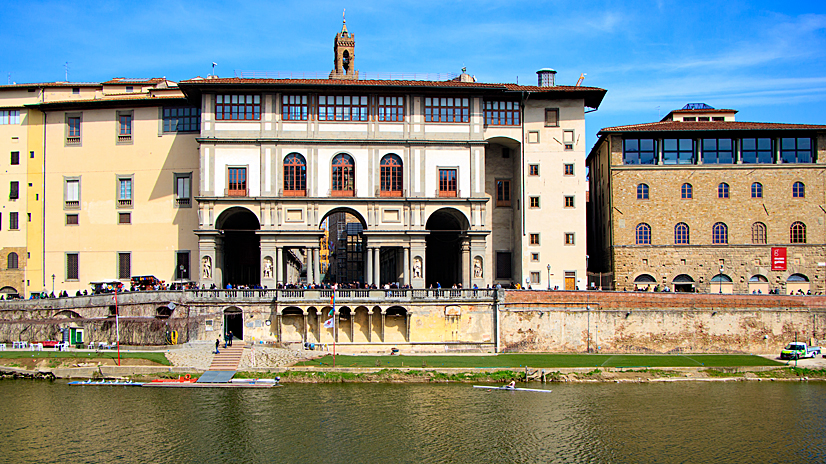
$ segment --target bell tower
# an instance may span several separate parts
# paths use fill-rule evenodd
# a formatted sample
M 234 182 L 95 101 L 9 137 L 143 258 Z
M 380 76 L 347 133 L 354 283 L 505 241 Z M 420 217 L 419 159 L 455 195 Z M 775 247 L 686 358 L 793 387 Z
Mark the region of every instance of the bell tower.
M 334 42 L 334 68 L 330 74 L 330 79 L 358 79 L 358 71 L 355 70 L 354 63 L 355 55 L 354 51 L 355 47 L 355 40 L 354 35 L 348 32 L 346 26 L 346 20 L 343 13 L 343 22 L 341 32 L 336 35 Z

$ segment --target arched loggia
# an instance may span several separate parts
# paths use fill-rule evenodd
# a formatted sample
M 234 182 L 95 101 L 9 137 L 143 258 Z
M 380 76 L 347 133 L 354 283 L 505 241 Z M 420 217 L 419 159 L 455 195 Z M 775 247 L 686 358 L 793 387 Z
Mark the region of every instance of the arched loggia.
M 469 223 L 464 214 L 453 208 L 442 208 L 431 214 L 426 223 L 426 228 L 429 232 L 426 239 L 426 259 L 425 282 L 426 286 L 435 286 L 449 287 L 462 282 L 462 244 L 466 237 L 466 233 L 469 228 Z
M 260 238 L 255 232 L 260 229 L 260 224 L 256 215 L 246 208 L 234 207 L 223 212 L 216 221 L 216 229 L 221 231 L 223 250 L 222 263 L 223 287 L 229 283 L 235 285 L 260 285 Z

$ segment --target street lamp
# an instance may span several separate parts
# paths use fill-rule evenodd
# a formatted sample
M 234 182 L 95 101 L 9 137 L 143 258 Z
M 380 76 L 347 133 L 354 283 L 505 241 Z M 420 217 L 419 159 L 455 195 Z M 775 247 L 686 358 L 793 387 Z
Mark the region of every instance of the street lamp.
M 589 260 L 589 256 L 590 255 L 586 254 L 586 291 L 589 290 L 590 285 L 589 278 L 588 270 Z
M 179 275 L 178 279 L 181 280 L 185 279 L 184 278 L 185 265 L 181 264 L 179 266 Z
M 52 294 L 54 293 L 55 283 L 55 274 L 52 274 L 52 290 Z
M 551 269 L 551 265 L 549 263 L 547 266 L 548 278 L 547 282 L 548 286 L 548 291 L 552 290 L 551 289 L 551 278 L 550 280 L 551 272 L 550 274 Z
M 719 284 L 720 288 L 719 293 L 722 294 L 722 287 L 723 277 L 724 267 L 721 263 L 720 267 Z

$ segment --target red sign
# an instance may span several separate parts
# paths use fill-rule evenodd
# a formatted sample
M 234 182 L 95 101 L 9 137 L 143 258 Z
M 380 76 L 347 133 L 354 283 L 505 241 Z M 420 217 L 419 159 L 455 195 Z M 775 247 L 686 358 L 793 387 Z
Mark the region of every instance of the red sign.
M 771 271 L 785 271 L 787 268 L 787 249 L 784 247 L 773 247 L 771 250 Z

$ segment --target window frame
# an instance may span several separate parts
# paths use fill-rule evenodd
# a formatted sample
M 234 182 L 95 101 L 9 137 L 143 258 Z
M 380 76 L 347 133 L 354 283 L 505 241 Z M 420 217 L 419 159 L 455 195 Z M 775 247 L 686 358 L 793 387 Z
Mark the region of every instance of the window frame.
M 529 199 L 529 208 L 535 209 L 539 209 L 540 207 L 540 197 L 538 196 L 530 196 Z
M 82 188 L 81 187 L 81 176 L 64 176 L 64 184 L 63 188 L 64 196 L 64 210 L 76 210 L 80 209 Z M 70 193 L 69 186 L 72 184 L 76 184 L 76 199 L 70 199 Z
M 767 226 L 759 221 L 752 224 L 751 231 L 752 238 L 751 241 L 752 244 L 764 245 L 767 244 Z
M 645 183 L 638 183 L 636 191 L 636 200 L 650 200 L 650 187 Z
M 4 110 L 0 110 L 0 125 L 16 125 L 20 124 L 20 110 L 2 109 Z
M 662 165 L 687 165 L 694 164 L 696 156 L 696 141 L 693 139 L 670 138 L 662 140 Z M 690 143 L 690 148 L 687 148 L 682 145 L 687 142 Z M 672 148 L 669 146 L 673 141 L 674 147 Z M 687 158 L 683 155 L 689 154 Z
M 776 144 L 774 138 L 760 137 L 744 137 L 739 140 L 740 144 L 740 161 L 744 164 L 774 164 L 775 160 Z M 764 145 L 761 149 L 761 143 L 768 142 L 768 150 Z M 761 156 L 765 157 L 768 154 L 768 160 L 761 160 Z M 753 142 L 755 147 L 746 146 Z
M 529 176 L 539 176 L 539 164 L 529 164 Z
M 406 100 L 405 96 L 379 95 L 376 100 L 376 120 L 380 122 L 405 122 L 405 117 Z
M 282 195 L 292 197 L 305 197 L 307 194 L 307 164 L 306 159 L 301 153 L 295 152 L 291 152 L 282 159 Z
M 559 127 L 559 108 L 545 108 L 545 116 L 544 127 Z
M 380 160 L 380 174 L 379 178 L 380 186 L 380 197 L 402 197 L 404 190 L 403 186 L 404 178 L 404 164 L 401 156 L 395 153 L 386 153 Z
M 82 113 L 65 113 L 65 131 L 64 142 L 66 146 L 80 146 L 82 139 Z
M 175 275 L 177 276 L 177 280 L 186 281 L 191 279 L 191 250 L 176 250 L 176 260 Z M 180 268 L 184 264 L 184 269 L 182 272 Z M 185 259 L 180 259 L 185 256 Z
M 575 174 L 575 170 L 574 163 L 563 163 L 563 176 L 574 176 Z
M 9 199 L 11 200 L 15 200 L 19 199 L 20 195 L 20 192 L 19 181 L 10 181 Z
M 132 109 L 127 111 L 117 111 L 116 114 L 117 144 L 128 144 L 132 143 L 133 127 L 133 113 Z
M 132 224 L 131 217 L 131 212 L 127 211 L 128 212 L 118 212 L 118 218 L 117 225 L 130 225 Z
M 651 245 L 652 230 L 650 225 L 646 223 L 640 223 L 635 226 L 635 245 Z
M 7 256 L 7 269 L 10 270 L 15 270 L 19 269 L 19 255 L 15 252 L 10 252 Z
M 509 207 L 512 205 L 511 194 L 511 179 L 495 179 L 496 191 L 496 207 Z
M 201 120 L 201 108 L 192 106 L 165 106 L 160 108 L 161 116 L 161 127 L 162 133 L 171 133 L 200 132 Z
M 756 199 L 762 199 L 763 197 L 763 187 L 762 183 L 758 182 L 753 182 L 751 185 L 750 190 L 751 194 L 751 198 Z
M 729 245 L 728 229 L 727 225 L 722 222 L 715 222 L 712 227 L 712 244 L 717 245 Z
M 529 246 L 540 246 L 541 244 L 541 240 L 540 233 L 529 233 Z
M 65 225 L 68 226 L 78 226 L 79 224 L 79 214 L 77 213 L 69 213 L 65 214 Z M 70 217 L 73 218 L 73 223 L 70 219 Z
M 18 151 L 11 151 L 10 154 L 10 165 L 19 165 L 20 163 L 20 152 Z
M 458 167 L 437 167 L 439 180 L 438 189 L 438 197 L 459 197 L 459 190 Z
M 565 197 L 564 195 L 563 207 L 566 208 L 570 209 L 575 208 L 575 196 L 573 195 L 566 195 Z
M 702 158 L 702 164 L 715 165 L 725 165 L 734 164 L 736 160 L 736 145 L 734 139 L 726 138 L 701 138 Z M 727 141 L 731 144 L 729 149 L 720 148 L 720 141 Z M 721 161 L 721 154 L 730 154 L 731 157 L 729 161 Z M 711 146 L 711 142 L 714 142 L 714 149 L 706 148 Z M 712 152 L 714 155 L 714 160 L 711 159 Z
M 576 244 L 575 233 L 573 232 L 565 232 L 564 235 L 564 246 L 575 246 Z
M 484 100 L 483 107 L 485 126 L 521 126 L 521 109 L 519 101 L 509 100 Z
M 20 230 L 19 223 L 19 212 L 13 211 L 9 213 L 9 230 L 12 231 Z
M 226 197 L 247 197 L 249 192 L 248 177 L 248 173 L 249 171 L 248 166 L 232 166 L 227 166 L 226 189 Z M 243 177 L 239 175 L 243 173 Z
M 64 256 L 65 274 L 65 281 L 79 281 L 80 270 L 79 267 L 79 252 L 65 252 Z
M 806 229 L 806 225 L 801 221 L 796 221 L 791 224 L 790 229 L 790 233 L 789 244 L 807 244 Z
M 309 103 L 310 99 L 308 94 L 281 94 L 281 117 L 283 121 L 309 121 Z
M 623 165 L 657 165 L 658 139 L 640 138 L 627 138 L 622 140 Z M 652 149 L 642 149 L 642 143 L 643 141 L 652 145 Z M 643 153 L 650 154 L 651 158 L 643 160 Z
M 331 196 L 338 197 L 356 197 L 356 169 L 355 158 L 347 152 L 340 152 L 333 157 L 330 163 L 330 168 L 331 180 L 330 186 Z M 348 160 L 348 164 L 343 162 Z
M 192 208 L 192 172 L 187 173 L 173 173 L 173 180 L 174 182 L 173 186 L 175 198 L 174 206 L 178 208 Z M 180 181 L 184 179 L 187 183 L 186 188 L 188 191 L 186 195 L 181 195 Z
M 126 175 L 116 175 L 116 193 L 115 191 L 116 208 L 121 209 L 130 209 L 133 207 L 134 191 L 134 174 L 130 174 Z M 128 185 L 128 191 L 124 193 L 124 185 Z
M 781 164 L 808 164 L 816 162 L 815 144 L 813 138 L 809 137 L 781 137 L 778 152 L 779 159 Z M 801 148 L 800 145 L 803 140 L 808 140 L 808 148 Z M 808 155 L 808 159 L 804 161 L 799 160 L 803 154 Z M 788 148 L 787 144 L 791 141 L 795 141 L 793 148 Z M 793 159 L 786 157 L 789 155 L 793 155 Z
M 132 275 L 131 258 L 131 252 L 117 252 L 117 270 L 118 280 L 131 280 Z
M 323 122 L 369 122 L 369 96 L 365 95 L 357 95 L 350 94 L 346 95 L 334 94 L 319 94 L 316 98 L 316 116 L 318 121 Z M 357 104 L 353 100 L 358 100 Z
M 424 111 L 424 119 L 425 123 L 469 123 L 470 119 L 470 97 L 442 96 L 427 96 L 423 105 Z
M 681 199 L 685 200 L 689 200 L 693 199 L 693 185 L 690 183 L 683 183 L 681 186 Z
M 800 199 L 805 198 L 805 184 L 800 181 L 795 181 L 792 186 L 792 198 Z
M 674 245 L 690 245 L 690 229 L 688 225 L 684 222 L 680 222 L 675 225 L 674 232 Z
M 717 191 L 718 196 L 716 197 L 719 199 L 730 199 L 730 186 L 729 184 L 725 182 L 720 182 L 722 183 L 718 184 Z
M 261 121 L 261 114 L 262 98 L 261 94 L 228 93 L 224 94 L 215 94 L 215 117 L 216 121 Z M 243 97 L 244 102 L 232 101 L 233 97 Z M 228 98 L 229 102 L 223 101 Z

